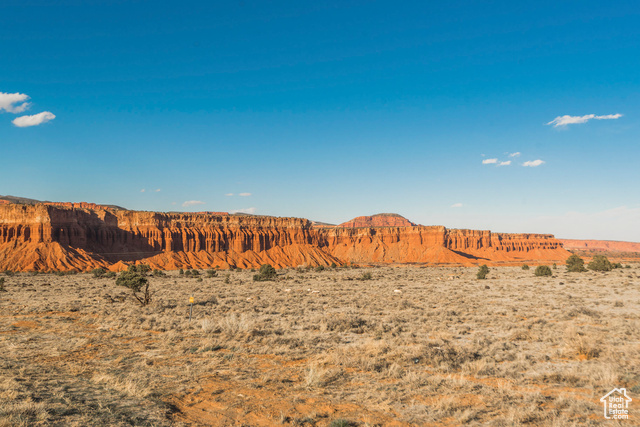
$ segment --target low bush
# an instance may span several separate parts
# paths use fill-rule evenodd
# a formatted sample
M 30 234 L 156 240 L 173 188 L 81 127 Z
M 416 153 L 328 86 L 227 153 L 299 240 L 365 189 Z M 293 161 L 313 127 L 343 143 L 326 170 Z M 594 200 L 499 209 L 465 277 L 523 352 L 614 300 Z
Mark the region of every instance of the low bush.
M 5 278 L 0 278 L 0 292 L 7 292 L 4 285 L 5 283 Z
M 549 267 L 544 265 L 541 265 L 536 268 L 535 273 L 534 271 L 535 276 L 552 276 L 552 272 L 550 268 Z
M 267 281 L 274 280 L 277 275 L 275 268 L 269 264 L 263 264 L 260 268 L 258 274 L 254 275 L 253 278 L 254 281 Z
M 575 254 L 572 254 L 566 261 L 567 271 L 570 272 L 582 272 L 586 271 L 585 267 L 584 266 L 584 262 L 582 258 Z
M 595 255 L 592 260 L 587 267 L 594 271 L 610 271 L 613 267 L 611 263 L 606 256 L 602 255 Z
M 477 279 L 482 280 L 486 279 L 487 274 L 489 273 L 489 267 L 488 269 L 487 265 L 481 265 L 476 275 Z
M 208 269 L 206 272 L 206 277 L 209 278 L 217 277 L 217 271 L 214 269 Z
M 151 294 L 149 290 L 149 283 L 146 277 L 142 274 L 136 271 L 135 266 L 130 266 L 128 270 L 120 274 L 116 280 L 116 285 L 129 288 L 132 292 L 135 299 L 143 306 L 148 305 L 151 301 Z M 137 294 L 141 293 L 141 295 Z
M 366 272 L 362 274 L 359 279 L 364 281 L 368 280 L 372 280 L 373 277 L 371 273 L 370 272 Z
M 91 271 L 91 273 L 94 278 L 103 278 L 107 272 L 107 270 L 103 268 L 97 268 Z
M 531 268 L 526 264 L 525 263 L 522 267 L 522 270 L 528 270 Z

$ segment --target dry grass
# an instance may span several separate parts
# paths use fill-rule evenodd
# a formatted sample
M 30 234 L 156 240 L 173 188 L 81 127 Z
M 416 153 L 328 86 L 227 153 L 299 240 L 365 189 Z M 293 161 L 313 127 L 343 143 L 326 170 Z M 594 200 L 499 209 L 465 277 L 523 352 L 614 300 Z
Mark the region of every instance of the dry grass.
M 0 296 L 0 426 L 65 425 L 336 425 L 599 425 L 602 421 L 599 398 L 614 387 L 626 387 L 635 401 L 640 391 L 640 316 L 640 271 L 637 267 L 605 273 L 568 273 L 560 266 L 551 278 L 539 278 L 517 267 L 492 268 L 490 280 L 475 281 L 476 268 L 445 268 L 393 267 L 314 271 L 306 269 L 282 270 L 275 282 L 254 282 L 250 271 L 237 271 L 202 280 L 181 277 L 175 272 L 149 279 L 155 292 L 153 304 L 141 308 L 111 279 L 96 279 L 87 274 L 68 276 L 18 274 L 5 278 L 6 290 Z M 188 296 L 196 298 L 190 323 Z

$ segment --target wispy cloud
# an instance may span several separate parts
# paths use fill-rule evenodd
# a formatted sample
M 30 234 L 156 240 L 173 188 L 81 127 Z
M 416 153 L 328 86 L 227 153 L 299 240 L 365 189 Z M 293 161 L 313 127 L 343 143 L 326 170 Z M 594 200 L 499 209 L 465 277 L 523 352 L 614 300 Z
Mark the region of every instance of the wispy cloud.
M 499 161 L 498 160 L 497 158 L 493 158 L 489 159 L 486 159 L 482 161 L 482 164 L 495 164 Z
M 543 160 L 538 159 L 536 160 L 523 162 L 522 166 L 527 167 L 536 167 L 541 165 L 545 163 Z
M 230 213 L 238 213 L 255 214 L 255 213 L 257 209 L 255 207 L 251 207 L 249 208 L 234 210 L 230 211 Z
M 160 189 L 156 189 L 155 192 L 159 192 L 162 190 Z
M 253 193 L 245 192 L 243 193 L 239 193 L 239 196 L 246 197 L 253 195 L 251 194 Z
M 617 119 L 623 116 L 622 114 L 599 115 L 589 114 L 590 115 L 578 116 L 574 116 L 566 115 L 557 117 L 553 120 L 547 123 L 547 125 L 552 125 L 555 127 L 563 127 L 572 124 L 580 124 L 585 123 L 592 119 L 597 120 L 606 120 Z
M 17 127 L 27 127 L 36 126 L 50 121 L 56 118 L 56 116 L 50 112 L 46 111 L 34 115 L 22 116 L 15 119 L 11 122 Z
M 461 203 L 456 203 L 450 206 L 452 208 L 459 208 L 463 207 L 463 204 Z
M 186 201 L 182 203 L 183 208 L 184 207 L 188 207 L 192 206 L 205 204 L 205 202 L 196 200 L 189 200 L 191 201 Z
M 522 154 L 519 152 L 513 152 L 515 153 L 511 153 L 510 152 L 509 157 L 518 157 Z
M 141 193 L 143 193 L 147 190 L 143 188 L 143 189 L 140 190 Z
M 507 161 L 502 161 L 498 163 L 498 166 L 506 166 L 511 164 L 511 160 Z
M 226 193 L 225 196 L 229 197 L 234 196 L 234 193 Z
M 6 93 L 0 92 L 0 113 L 4 111 L 7 112 L 16 114 L 21 113 L 28 109 L 31 104 L 25 101 L 31 98 L 28 95 L 19 93 Z

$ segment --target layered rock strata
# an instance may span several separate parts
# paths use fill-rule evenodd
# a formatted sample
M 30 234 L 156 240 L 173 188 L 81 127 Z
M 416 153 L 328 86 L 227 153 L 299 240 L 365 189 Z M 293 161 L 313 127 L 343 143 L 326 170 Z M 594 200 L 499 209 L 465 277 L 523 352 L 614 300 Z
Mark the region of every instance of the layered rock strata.
M 145 263 L 154 268 L 168 269 L 183 268 L 235 267 L 248 268 L 268 263 L 276 267 L 354 263 L 411 263 L 468 264 L 498 261 L 563 261 L 569 254 L 552 235 L 528 234 L 505 234 L 471 230 L 450 230 L 440 226 L 408 226 L 315 228 L 307 219 L 201 213 L 160 213 L 113 209 L 102 206 L 74 205 L 70 206 L 5 204 L 0 206 L 0 270 L 28 271 L 33 270 L 87 270 L 101 266 L 115 270 L 126 268 L 127 263 Z

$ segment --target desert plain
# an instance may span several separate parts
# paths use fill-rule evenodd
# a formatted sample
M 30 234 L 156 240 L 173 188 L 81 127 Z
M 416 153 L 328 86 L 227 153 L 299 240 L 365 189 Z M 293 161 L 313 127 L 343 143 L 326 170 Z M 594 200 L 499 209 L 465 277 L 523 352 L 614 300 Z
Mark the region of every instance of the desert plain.
M 609 272 L 570 273 L 559 262 L 551 277 L 535 277 L 533 268 L 491 267 L 486 280 L 476 280 L 477 267 L 393 266 L 279 269 L 274 281 L 254 281 L 250 269 L 220 270 L 211 278 L 201 269 L 198 276 L 181 275 L 175 270 L 149 276 L 153 302 L 143 307 L 113 278 L 96 278 L 89 273 L 0 273 L 6 292 L 0 292 L 0 426 L 275 426 L 439 426 L 474 425 L 511 426 L 634 425 L 640 409 L 635 400 L 630 406 L 631 420 L 604 420 L 601 397 L 615 387 L 625 387 L 633 397 L 640 391 L 640 265 L 632 263 Z

